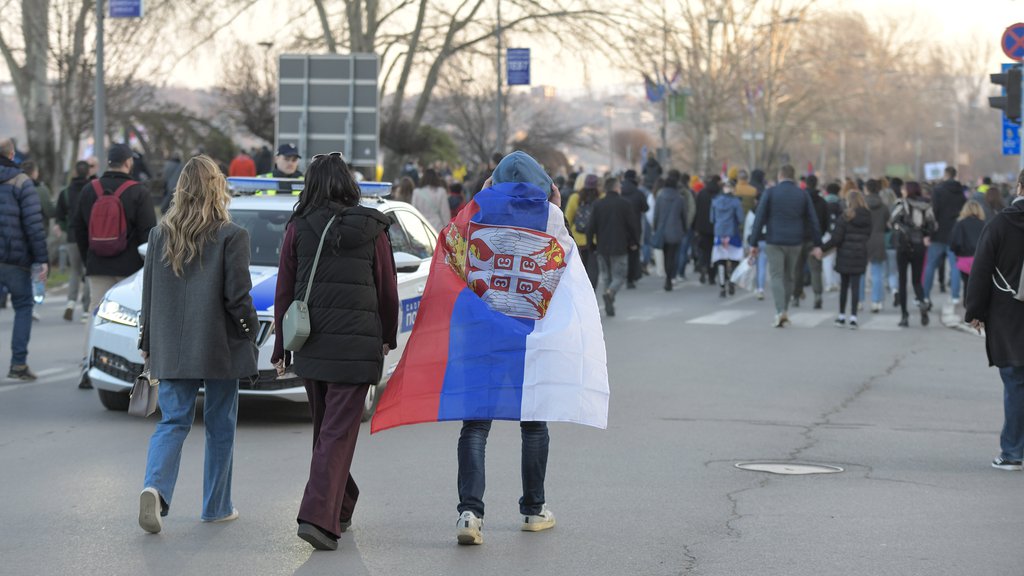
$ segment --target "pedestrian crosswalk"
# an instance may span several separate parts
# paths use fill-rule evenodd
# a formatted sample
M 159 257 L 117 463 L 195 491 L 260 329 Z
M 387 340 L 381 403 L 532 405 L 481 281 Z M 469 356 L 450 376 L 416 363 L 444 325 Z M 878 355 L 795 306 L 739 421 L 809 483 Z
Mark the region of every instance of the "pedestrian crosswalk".
M 713 312 L 684 320 L 684 324 L 693 325 L 716 326 L 728 326 L 740 323 L 755 321 L 749 318 L 756 316 L 768 323 L 771 318 L 770 311 L 763 309 L 728 309 Z M 787 328 L 807 329 L 822 326 L 831 326 L 836 316 L 834 312 L 818 311 L 796 312 L 790 311 Z M 869 315 L 858 316 L 859 328 L 863 330 L 884 331 L 898 331 L 898 317 L 891 314 L 883 315 L 867 314 Z

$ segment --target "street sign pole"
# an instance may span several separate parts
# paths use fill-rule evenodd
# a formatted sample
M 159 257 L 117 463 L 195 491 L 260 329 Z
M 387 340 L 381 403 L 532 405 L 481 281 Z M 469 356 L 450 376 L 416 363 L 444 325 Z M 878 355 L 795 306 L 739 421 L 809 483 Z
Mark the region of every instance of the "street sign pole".
M 94 139 L 93 154 L 96 158 L 98 176 L 104 172 L 106 164 L 105 137 L 105 110 L 104 61 L 103 0 L 96 0 L 96 63 L 95 86 L 94 121 Z
M 1000 42 L 1005 55 L 1018 63 L 1024 62 L 1024 23 L 1018 22 L 1006 28 Z M 1014 126 L 1015 132 L 1016 152 L 1019 158 L 1019 169 L 1024 172 L 1024 153 L 1021 146 L 1020 126 L 1024 124 L 1024 115 Z M 1006 141 L 1011 129 L 1004 113 L 1003 133 L 1004 145 L 1004 154 L 1006 154 Z M 1021 74 L 1021 89 L 1024 94 L 1024 74 Z M 1004 65 L 1004 73 L 1008 66 Z

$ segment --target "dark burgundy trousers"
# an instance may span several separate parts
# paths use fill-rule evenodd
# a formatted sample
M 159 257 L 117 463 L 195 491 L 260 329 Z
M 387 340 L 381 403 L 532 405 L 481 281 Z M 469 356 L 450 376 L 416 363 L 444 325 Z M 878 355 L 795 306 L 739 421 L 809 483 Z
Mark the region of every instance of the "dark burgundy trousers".
M 304 379 L 313 422 L 313 448 L 309 478 L 303 496 L 297 520 L 314 525 L 336 536 L 340 536 L 340 521 L 352 518 L 359 491 L 350 471 L 360 425 L 364 402 L 369 385 L 349 385 Z

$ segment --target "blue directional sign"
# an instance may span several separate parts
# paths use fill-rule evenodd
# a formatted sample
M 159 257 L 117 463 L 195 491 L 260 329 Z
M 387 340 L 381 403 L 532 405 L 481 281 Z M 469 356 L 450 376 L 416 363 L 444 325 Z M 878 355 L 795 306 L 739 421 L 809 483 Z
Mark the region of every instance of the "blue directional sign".
M 109 0 L 109 18 L 138 18 L 143 16 L 143 0 Z
M 507 51 L 506 61 L 507 65 L 507 84 L 511 86 L 514 85 L 530 85 L 530 49 L 526 48 L 509 48 Z
M 1002 130 L 1001 134 L 1002 146 L 1002 154 L 1006 156 L 1021 155 L 1021 149 L 1020 125 L 1009 120 L 1006 116 L 1004 111 L 1002 118 Z M 1003 74 L 1016 65 L 1008 63 L 1002 63 Z M 1002 96 L 1006 95 L 1005 85 L 1002 90 Z
M 1004 52 L 1009 58 L 1018 61 L 1024 60 L 1024 23 L 1016 23 L 1006 29 L 1001 40 L 1001 45 Z

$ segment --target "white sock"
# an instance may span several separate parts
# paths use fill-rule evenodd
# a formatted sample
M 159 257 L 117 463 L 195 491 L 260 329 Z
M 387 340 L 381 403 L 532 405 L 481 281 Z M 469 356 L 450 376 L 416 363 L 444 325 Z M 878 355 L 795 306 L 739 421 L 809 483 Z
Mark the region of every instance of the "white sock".
M 852 322 L 856 322 L 857 320 L 857 319 L 856 315 L 851 315 L 850 320 Z
M 839 314 L 838 316 L 838 320 L 841 321 L 845 321 L 845 314 Z

